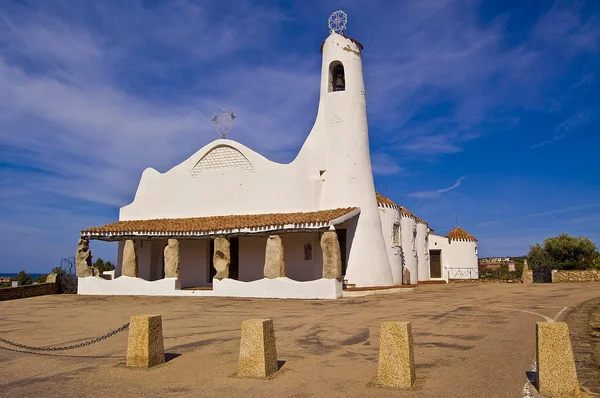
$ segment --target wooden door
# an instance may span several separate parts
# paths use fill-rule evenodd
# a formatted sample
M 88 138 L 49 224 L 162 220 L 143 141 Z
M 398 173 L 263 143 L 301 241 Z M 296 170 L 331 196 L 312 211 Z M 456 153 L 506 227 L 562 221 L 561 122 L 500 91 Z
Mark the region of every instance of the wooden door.
M 441 250 L 430 250 L 430 278 L 440 278 L 442 277 L 441 268 Z

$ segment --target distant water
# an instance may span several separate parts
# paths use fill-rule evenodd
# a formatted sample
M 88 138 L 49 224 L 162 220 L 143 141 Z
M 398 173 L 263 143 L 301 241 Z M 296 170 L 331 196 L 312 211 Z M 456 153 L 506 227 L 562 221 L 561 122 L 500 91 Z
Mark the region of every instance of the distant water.
M 13 279 L 19 274 L 17 273 L 6 273 L 0 272 L 0 277 L 9 277 Z M 39 277 L 47 274 L 32 273 L 30 275 L 32 279 L 33 280 L 34 280 Z

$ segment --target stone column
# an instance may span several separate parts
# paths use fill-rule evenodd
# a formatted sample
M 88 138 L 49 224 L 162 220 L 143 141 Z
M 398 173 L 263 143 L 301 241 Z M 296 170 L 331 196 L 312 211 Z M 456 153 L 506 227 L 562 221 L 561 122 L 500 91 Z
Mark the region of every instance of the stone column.
M 278 235 L 273 235 L 268 237 L 266 245 L 264 272 L 264 277 L 271 279 L 279 277 L 285 277 L 284 249 L 281 237 Z
M 230 247 L 230 243 L 228 239 L 224 238 L 216 238 L 214 241 L 214 248 L 213 265 L 216 271 L 214 278 L 220 280 L 224 278 L 229 278 L 229 268 L 231 261 Z
M 275 339 L 273 323 L 272 319 L 250 319 L 242 321 L 242 326 L 237 376 L 242 377 L 261 378 L 265 378 L 278 371 L 278 364 Z
M 530 270 L 528 264 L 527 259 L 525 259 L 524 262 L 522 273 L 521 282 L 526 284 L 534 282 L 533 281 L 532 270 Z
M 537 387 L 540 394 L 550 397 L 567 397 L 572 398 L 581 397 L 580 390 L 568 326 L 566 322 L 536 322 L 537 342 L 537 348 L 536 352 L 537 366 Z
M 342 268 L 340 247 L 337 235 L 334 231 L 328 231 L 323 233 L 320 242 L 323 258 L 323 264 L 322 277 L 326 279 L 336 279 L 341 277 Z
M 165 362 L 164 346 L 162 328 L 162 319 L 160 315 L 140 315 L 136 316 L 132 316 L 130 320 L 126 366 L 131 367 L 144 368 L 148 368 Z
M 135 241 L 131 240 L 126 240 L 124 246 L 123 250 L 122 269 L 122 275 L 132 277 L 138 277 L 138 262 L 136 250 L 136 246 Z
M 411 283 L 411 277 L 410 272 L 408 268 L 404 268 L 403 270 L 402 283 L 404 285 L 410 285 Z
M 412 332 L 411 322 L 384 322 L 381 327 L 380 334 L 380 345 L 377 380 L 377 384 L 390 388 L 403 389 L 411 389 L 416 379 L 415 372 Z
M 164 268 L 165 278 L 179 278 L 180 274 L 179 268 L 180 260 L 179 247 L 179 243 L 177 239 L 168 239 L 168 243 L 164 250 Z
M 76 257 L 76 271 L 77 277 L 97 276 L 99 272 L 96 268 L 92 267 L 92 254 L 89 247 L 89 241 L 86 239 L 79 239 L 77 248 Z

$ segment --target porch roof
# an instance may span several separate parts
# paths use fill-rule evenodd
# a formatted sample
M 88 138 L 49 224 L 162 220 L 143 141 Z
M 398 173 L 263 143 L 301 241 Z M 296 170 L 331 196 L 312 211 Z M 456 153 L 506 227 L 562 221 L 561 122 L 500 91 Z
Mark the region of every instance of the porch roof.
M 278 231 L 300 231 L 325 230 L 332 226 L 340 224 L 354 217 L 360 213 L 360 209 L 356 207 L 351 207 L 308 212 L 234 215 L 198 217 L 190 218 L 174 218 L 120 221 L 102 226 L 90 228 L 81 231 L 81 236 L 88 239 L 109 240 L 116 240 L 129 237 L 180 237 L 197 238 L 213 236 L 240 235 L 250 234 L 271 233 Z

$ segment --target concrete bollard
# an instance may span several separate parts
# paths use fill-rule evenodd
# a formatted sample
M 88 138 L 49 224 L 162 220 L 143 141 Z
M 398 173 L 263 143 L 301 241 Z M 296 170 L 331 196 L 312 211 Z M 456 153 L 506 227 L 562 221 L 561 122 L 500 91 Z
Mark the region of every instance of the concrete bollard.
M 554 398 L 559 397 L 565 397 L 573 398 L 581 396 L 580 391 L 569 333 L 568 326 L 565 322 L 536 322 L 537 342 L 537 387 L 540 394 Z
M 416 379 L 415 372 L 413 347 L 411 322 L 384 322 L 381 327 L 380 338 L 380 345 L 378 371 L 376 384 L 385 387 L 400 389 L 411 389 Z
M 237 375 L 241 377 L 264 378 L 278 371 L 278 364 L 273 323 L 272 319 L 250 319 L 242 321 L 242 326 L 238 367 L 238 371 Z
M 132 316 L 130 320 L 127 355 L 127 361 L 126 365 L 129 367 L 148 368 L 165 362 L 162 326 L 162 320 L 160 315 L 140 315 L 136 316 Z

